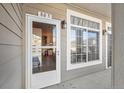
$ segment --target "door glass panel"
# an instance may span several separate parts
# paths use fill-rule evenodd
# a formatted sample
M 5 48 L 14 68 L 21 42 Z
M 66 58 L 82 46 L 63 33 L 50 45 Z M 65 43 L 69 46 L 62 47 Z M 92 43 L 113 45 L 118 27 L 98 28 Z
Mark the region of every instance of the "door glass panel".
M 49 71 L 54 70 L 56 70 L 56 27 L 55 25 L 47 24 L 43 23 L 33 22 L 32 29 L 32 70 L 33 70 L 32 72 L 33 74 L 36 73 Z
M 55 25 L 47 24 L 43 23 L 33 22 L 33 27 L 34 29 L 37 28 L 41 30 L 42 31 L 33 31 L 33 35 L 41 38 L 40 39 L 39 41 L 38 41 L 41 46 L 55 46 L 56 44 L 56 26 Z

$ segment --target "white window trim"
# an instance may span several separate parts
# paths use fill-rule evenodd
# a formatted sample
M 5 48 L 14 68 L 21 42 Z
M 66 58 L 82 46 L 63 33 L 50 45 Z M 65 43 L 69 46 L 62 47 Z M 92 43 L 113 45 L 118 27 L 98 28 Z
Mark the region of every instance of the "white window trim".
M 108 29 L 108 27 L 111 27 L 111 23 L 107 22 L 105 24 L 106 25 L 106 30 L 107 32 L 106 32 L 106 37 L 105 38 L 106 39 L 106 69 L 108 69 L 109 67 L 108 67 L 108 34 L 112 34 L 112 32 L 109 32 L 107 29 Z M 111 68 L 111 67 L 110 68 Z
M 86 15 L 73 11 L 69 9 L 67 9 L 67 70 L 77 69 L 80 68 L 94 65 L 101 64 L 102 64 L 102 21 L 99 19 Z M 99 23 L 100 23 L 100 31 L 99 29 L 100 33 L 100 37 L 99 44 L 100 44 L 99 49 L 99 60 L 91 61 L 86 63 L 72 64 L 71 63 L 71 51 L 70 50 L 71 46 L 70 43 L 71 45 L 70 38 L 70 30 L 71 32 L 70 28 L 72 25 L 71 24 L 71 20 L 70 19 L 71 15 L 73 15 L 77 17 L 78 17 L 92 21 Z M 77 27 L 89 29 L 90 28 L 79 26 L 77 26 Z M 89 30 L 94 30 L 92 29 L 91 29 Z M 96 29 L 95 31 L 97 31 Z

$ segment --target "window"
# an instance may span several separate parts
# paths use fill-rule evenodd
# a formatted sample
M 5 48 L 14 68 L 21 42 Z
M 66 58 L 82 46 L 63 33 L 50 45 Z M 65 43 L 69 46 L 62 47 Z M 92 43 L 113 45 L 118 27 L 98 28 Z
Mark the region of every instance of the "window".
M 111 68 L 112 64 L 112 30 L 111 23 L 106 22 L 106 28 L 107 32 L 106 37 L 106 68 Z
M 102 37 L 101 24 L 101 20 L 96 18 L 91 17 L 86 15 L 75 12 L 68 9 L 67 12 L 67 70 L 75 69 L 88 66 L 94 65 L 102 63 Z

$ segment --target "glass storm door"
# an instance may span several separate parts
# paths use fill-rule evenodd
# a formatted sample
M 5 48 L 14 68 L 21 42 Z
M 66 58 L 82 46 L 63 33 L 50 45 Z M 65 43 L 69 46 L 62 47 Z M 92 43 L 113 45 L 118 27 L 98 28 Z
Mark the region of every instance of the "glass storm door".
M 58 20 L 50 19 L 45 19 L 35 16 L 27 15 L 28 21 L 28 36 L 30 40 L 28 40 L 29 44 L 29 49 L 28 54 L 29 52 L 30 57 L 28 61 L 28 63 L 30 66 L 29 72 L 30 81 L 29 88 L 41 88 L 49 86 L 60 82 L 60 53 L 59 55 L 60 49 L 59 43 L 60 43 L 59 39 L 60 41 L 60 26 L 59 28 L 60 22 Z

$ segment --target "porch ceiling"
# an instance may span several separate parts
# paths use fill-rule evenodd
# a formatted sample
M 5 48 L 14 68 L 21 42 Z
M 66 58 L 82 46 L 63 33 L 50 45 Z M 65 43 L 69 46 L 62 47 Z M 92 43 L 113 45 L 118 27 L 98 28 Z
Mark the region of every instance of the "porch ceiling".
M 75 3 L 71 4 L 74 5 L 84 9 L 84 8 L 90 11 L 92 11 L 100 14 L 111 18 L 111 4 L 109 3 Z

